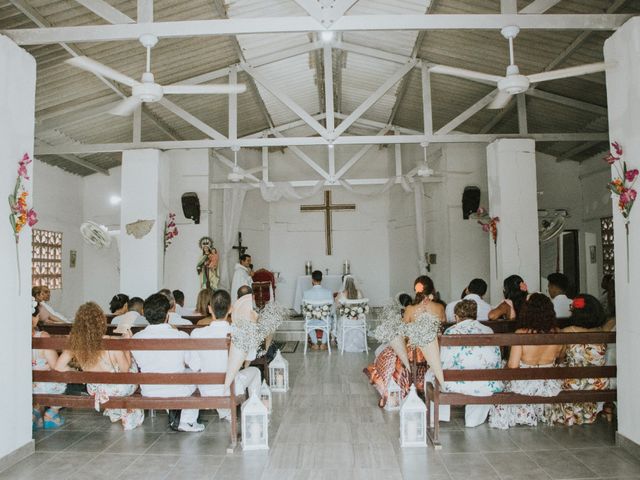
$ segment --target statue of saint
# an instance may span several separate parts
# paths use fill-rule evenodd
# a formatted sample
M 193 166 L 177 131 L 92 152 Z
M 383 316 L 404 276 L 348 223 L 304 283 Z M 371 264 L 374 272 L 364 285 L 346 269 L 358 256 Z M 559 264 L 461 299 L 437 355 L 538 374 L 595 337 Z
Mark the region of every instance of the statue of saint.
M 198 262 L 196 267 L 200 280 L 200 288 L 202 289 L 207 288 L 213 290 L 218 288 L 219 280 L 218 266 L 219 262 L 219 256 L 217 251 L 213 246 L 213 240 L 209 237 L 203 237 L 199 242 L 199 247 L 201 248 L 202 254 Z

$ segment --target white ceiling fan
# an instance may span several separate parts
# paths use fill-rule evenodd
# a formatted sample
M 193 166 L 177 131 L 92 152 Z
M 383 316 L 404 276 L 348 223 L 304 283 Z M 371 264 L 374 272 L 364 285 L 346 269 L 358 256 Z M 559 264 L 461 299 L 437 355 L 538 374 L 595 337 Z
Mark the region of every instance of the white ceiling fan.
M 518 26 L 509 26 L 502 28 L 501 33 L 509 42 L 510 61 L 504 77 L 460 68 L 441 65 L 435 65 L 429 70 L 432 72 L 485 82 L 497 84 L 498 93 L 491 103 L 486 107 L 490 109 L 500 109 L 505 107 L 514 95 L 523 93 L 529 88 L 531 84 L 601 72 L 605 70 L 605 63 L 601 62 L 554 70 L 523 76 L 515 63 L 514 56 L 513 40 L 518 34 L 520 30 Z
M 224 94 L 243 93 L 247 87 L 243 84 L 232 85 L 228 84 L 204 85 L 161 85 L 155 82 L 153 74 L 150 70 L 151 64 L 151 48 L 156 45 L 158 38 L 150 34 L 145 34 L 139 37 L 140 42 L 146 49 L 146 70 L 139 81 L 132 78 L 85 56 L 78 56 L 65 61 L 70 65 L 128 86 L 132 88 L 132 95 L 118 103 L 109 113 L 120 116 L 130 116 L 142 102 L 157 102 L 166 94 Z
M 262 170 L 262 167 L 256 167 L 252 169 L 246 170 L 239 167 L 238 162 L 238 156 L 239 148 L 231 147 L 234 154 L 234 160 L 233 165 L 231 168 L 231 172 L 228 173 L 227 178 L 228 181 L 234 183 L 238 183 L 244 180 L 249 176 Z
M 438 178 L 444 177 L 444 174 L 469 174 L 473 172 L 469 171 L 454 171 L 450 170 L 436 171 L 429 164 L 427 150 L 428 143 L 425 142 L 420 145 L 423 147 L 423 157 L 422 161 L 418 163 L 416 167 L 406 174 L 406 178 L 410 179 L 414 177 L 427 178 L 431 177 Z M 441 156 L 441 149 L 439 153 Z

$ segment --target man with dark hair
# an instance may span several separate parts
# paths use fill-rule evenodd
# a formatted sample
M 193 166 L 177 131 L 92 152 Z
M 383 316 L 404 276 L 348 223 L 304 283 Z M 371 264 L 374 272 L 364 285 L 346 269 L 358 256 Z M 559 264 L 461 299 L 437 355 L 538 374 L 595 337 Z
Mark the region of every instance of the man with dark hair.
M 231 310 L 231 297 L 227 291 L 220 289 L 212 293 L 208 309 L 211 319 L 209 325 L 201 328 L 194 329 L 191 334 L 191 338 L 216 338 L 225 339 L 231 332 L 231 326 L 227 319 Z M 223 373 L 227 372 L 228 352 L 221 350 L 201 350 L 194 351 L 189 364 L 192 370 L 211 373 Z M 261 378 L 260 371 L 255 367 L 248 367 L 239 371 L 234 378 L 236 395 L 243 394 L 248 387 L 250 394 L 258 393 L 261 385 Z M 198 385 L 201 396 L 221 396 L 225 394 L 223 385 Z M 231 420 L 230 409 L 217 409 L 220 419 Z
M 557 318 L 567 318 L 571 316 L 571 312 L 570 307 L 572 300 L 568 298 L 567 293 L 570 283 L 568 277 L 561 273 L 555 272 L 557 273 L 552 273 L 547 276 L 548 286 L 548 291 L 549 295 L 552 300 Z
M 492 307 L 482 299 L 487 291 L 487 283 L 483 280 L 479 278 L 474 278 L 465 289 L 463 299 L 448 303 L 445 310 L 446 319 L 448 323 L 455 323 L 455 318 L 454 314 L 455 306 L 462 300 L 473 300 L 477 305 L 477 321 L 488 320 L 488 314 Z
M 143 308 L 144 300 L 139 297 L 131 297 L 127 303 L 127 312 L 121 315 L 115 317 L 110 321 L 111 325 L 118 325 L 114 333 L 124 333 L 129 330 L 130 330 L 131 326 L 146 326 L 150 324 L 143 315 Z
M 190 338 L 187 333 L 177 330 L 167 323 L 169 317 L 170 303 L 165 293 L 156 293 L 146 299 L 143 306 L 145 317 L 150 325 L 133 336 L 134 339 L 179 339 Z M 157 351 L 152 350 L 131 351 L 141 372 L 146 373 L 181 373 L 186 372 L 191 358 L 191 352 L 178 350 Z M 196 389 L 195 385 L 140 385 L 142 396 L 155 397 L 184 397 L 191 396 Z M 197 423 L 199 410 L 195 409 L 183 409 L 180 415 L 180 421 L 177 430 L 187 432 L 200 432 L 204 430 L 204 425 Z
M 180 290 L 176 289 L 172 293 L 176 303 L 176 307 L 175 312 L 181 317 L 193 314 L 193 309 L 185 308 L 185 297 L 184 293 Z
M 325 301 L 333 306 L 333 296 L 332 292 L 321 285 L 322 279 L 322 272 L 318 270 L 313 271 L 311 276 L 312 282 L 312 288 L 303 292 L 303 301 Z M 317 332 L 315 330 L 308 334 L 312 344 L 311 348 L 315 350 L 322 349 L 326 349 L 328 340 L 326 332 L 323 333 L 321 346 L 318 346 Z M 323 324 L 324 323 L 318 319 L 319 324 Z
M 172 325 L 184 325 L 188 326 L 192 325 L 192 322 L 188 320 L 183 318 L 176 312 L 177 304 L 174 296 L 170 289 L 161 289 L 158 293 L 163 295 L 170 301 L 169 316 L 168 323 Z
M 251 286 L 252 282 L 250 266 L 252 262 L 252 257 L 248 254 L 242 254 L 240 257 L 240 262 L 236 264 L 233 276 L 231 290 L 231 295 L 236 295 L 236 297 L 231 299 L 234 301 L 238 299 L 237 293 L 239 288 L 242 286 Z

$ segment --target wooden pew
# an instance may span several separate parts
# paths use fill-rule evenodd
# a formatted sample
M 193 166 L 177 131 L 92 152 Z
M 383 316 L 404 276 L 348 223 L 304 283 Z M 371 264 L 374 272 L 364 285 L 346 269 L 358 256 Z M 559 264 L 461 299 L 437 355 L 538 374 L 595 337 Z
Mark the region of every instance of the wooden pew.
M 34 382 L 88 383 L 103 384 L 148 384 L 191 385 L 224 384 L 225 373 L 205 373 L 199 372 L 177 373 L 85 372 L 77 371 L 62 372 L 52 371 L 34 371 L 32 375 Z M 235 396 L 235 381 L 230 386 L 230 395 L 218 397 L 200 396 L 197 390 L 191 397 L 144 397 L 138 392 L 126 397 L 110 397 L 109 401 L 103 404 L 101 408 L 150 409 L 208 409 L 225 408 L 231 410 L 231 449 L 235 448 L 237 441 L 237 406 L 244 400 L 244 395 Z M 106 350 L 223 350 L 228 351 L 230 343 L 228 339 L 105 339 L 103 345 Z M 60 394 L 33 394 L 33 405 L 52 405 L 73 408 L 94 408 L 94 398 L 90 396 L 80 396 Z M 32 349 L 49 349 L 59 351 L 68 348 L 68 336 L 53 336 L 46 338 L 32 338 Z
M 183 316 L 184 319 L 191 321 L 194 325 L 200 320 L 208 317 L 201 315 L 190 315 L 186 316 Z M 106 316 L 108 324 L 112 323 L 110 322 L 118 315 L 111 314 L 106 314 Z
M 617 391 L 613 389 L 599 390 L 567 390 L 554 397 L 529 396 L 508 392 L 495 393 L 491 396 L 483 397 L 444 392 L 436 378 L 434 384 L 425 385 L 425 394 L 427 402 L 427 418 L 430 419 L 430 400 L 434 402 L 434 427 L 428 427 L 429 436 L 436 449 L 441 448 L 439 440 L 439 405 L 502 404 L 537 404 L 591 402 L 612 402 L 616 400 Z M 439 337 L 439 346 L 489 346 L 599 344 L 616 342 L 616 332 L 586 332 L 577 333 L 517 334 L 513 333 L 495 334 L 443 335 Z M 581 378 L 615 378 L 617 370 L 615 366 L 561 367 L 511 369 L 443 370 L 445 381 L 477 381 L 498 380 L 502 381 L 521 380 Z

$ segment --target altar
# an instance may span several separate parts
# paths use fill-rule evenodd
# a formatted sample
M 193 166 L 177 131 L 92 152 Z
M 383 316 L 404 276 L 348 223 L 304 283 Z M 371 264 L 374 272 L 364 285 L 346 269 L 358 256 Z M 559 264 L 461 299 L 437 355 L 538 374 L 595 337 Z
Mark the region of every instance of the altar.
M 293 304 L 293 308 L 296 312 L 301 313 L 301 308 L 303 293 L 312 287 L 311 275 L 305 275 L 297 277 Z M 342 275 L 323 275 L 322 286 L 334 293 L 339 291 L 342 286 Z

